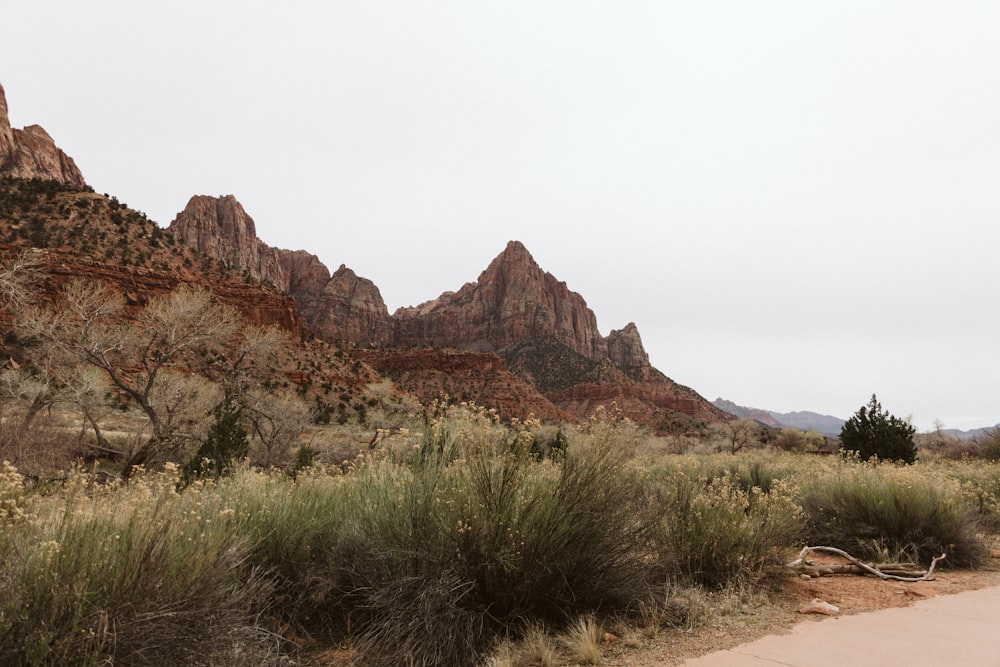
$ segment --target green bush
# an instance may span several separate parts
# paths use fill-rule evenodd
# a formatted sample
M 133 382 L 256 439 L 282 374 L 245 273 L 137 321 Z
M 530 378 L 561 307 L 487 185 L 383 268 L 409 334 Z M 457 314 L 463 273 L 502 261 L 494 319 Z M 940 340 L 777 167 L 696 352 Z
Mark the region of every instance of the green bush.
M 219 493 L 227 506 L 234 508 L 233 521 L 237 532 L 250 547 L 246 563 L 253 568 L 267 573 L 274 591 L 271 610 L 285 624 L 302 633 L 322 635 L 337 640 L 346 638 L 345 615 L 338 583 L 335 578 L 339 546 L 346 514 L 351 510 L 348 494 L 350 478 L 327 475 L 314 468 L 301 471 L 294 479 L 281 474 L 242 470 L 219 486 Z
M 227 401 L 215 409 L 213 422 L 206 437 L 190 460 L 185 464 L 180 482 L 181 487 L 186 486 L 196 479 L 204 477 L 216 479 L 232 472 L 236 464 L 246 458 L 249 448 L 249 440 L 246 431 L 239 421 L 241 409 Z
M 867 405 L 862 407 L 843 425 L 840 435 L 842 453 L 858 455 L 862 461 L 867 461 L 874 458 L 879 460 L 911 463 L 916 460 L 917 450 L 914 440 L 915 428 L 904 420 L 894 416 L 882 408 L 874 394 Z
M 974 511 L 967 502 L 958 483 L 924 470 L 903 468 L 886 464 L 866 464 L 848 461 L 842 464 L 835 475 L 819 478 L 804 486 L 800 501 L 807 518 L 807 539 L 810 544 L 837 547 L 858 557 L 872 559 L 906 557 L 927 565 L 932 558 L 944 553 L 949 556 L 943 565 L 956 567 L 979 565 L 983 556 L 983 545 L 978 536 L 979 526 Z

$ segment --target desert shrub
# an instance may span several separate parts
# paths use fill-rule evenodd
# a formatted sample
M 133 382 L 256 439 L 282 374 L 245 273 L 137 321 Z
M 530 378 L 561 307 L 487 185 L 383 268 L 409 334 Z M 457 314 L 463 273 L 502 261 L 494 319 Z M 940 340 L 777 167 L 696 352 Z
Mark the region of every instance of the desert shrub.
M 756 453 L 752 455 L 742 455 L 723 457 L 705 457 L 700 460 L 697 474 L 704 476 L 706 482 L 715 479 L 727 478 L 742 491 L 749 493 L 756 489 L 768 495 L 780 480 L 790 480 L 795 476 L 797 463 L 791 460 L 791 457 L 771 457 L 765 454 Z
M 921 459 L 933 460 L 931 459 L 960 460 L 977 454 L 977 446 L 975 440 L 970 438 L 960 438 L 944 433 L 940 427 L 928 433 L 918 434 L 915 438 Z
M 349 480 L 341 476 L 332 476 L 317 468 L 300 470 L 295 479 L 284 475 L 242 469 L 219 486 L 219 492 L 227 506 L 234 508 L 233 522 L 237 531 L 249 545 L 248 562 L 268 574 L 274 593 L 271 611 L 298 632 L 317 633 L 340 639 L 345 631 L 343 625 L 344 611 L 336 578 L 337 550 L 346 514 L 350 509 L 347 492 Z
M 488 413 L 472 411 L 431 423 L 414 462 L 404 466 L 388 460 L 371 461 L 358 470 L 350 486 L 356 497 L 344 529 L 337 572 L 345 596 L 354 596 L 352 622 L 359 625 L 359 644 L 376 663 L 393 664 L 402 655 L 419 656 L 425 665 L 471 664 L 503 634 L 535 621 L 561 625 L 574 616 L 599 609 L 624 608 L 642 587 L 641 560 L 645 526 L 638 521 L 641 493 L 626 465 L 629 449 L 613 435 L 617 427 L 600 428 L 570 440 L 562 456 L 540 460 L 530 452 L 535 437 L 529 428 L 506 430 Z M 427 614 L 428 610 L 448 607 L 449 613 Z
M 15 466 L 11 465 L 9 461 L 3 460 L 0 464 L 0 537 L 3 536 L 2 525 L 16 523 L 26 518 L 24 509 L 25 501 L 25 490 L 24 477 L 20 474 Z
M 773 445 L 778 449 L 789 452 L 808 453 L 820 452 L 827 449 L 826 439 L 819 431 L 811 430 L 806 432 L 793 428 L 784 428 L 773 437 Z
M 794 487 L 780 480 L 770 480 L 770 493 L 755 485 L 748 489 L 730 474 L 715 476 L 675 470 L 671 474 L 661 475 L 651 485 L 652 509 L 659 517 L 655 543 L 656 560 L 661 578 L 681 577 L 696 584 L 718 588 L 739 580 L 752 585 L 763 576 L 766 566 L 777 559 L 777 550 L 794 544 L 799 540 L 803 525 L 801 513 L 794 500 Z
M 863 558 L 897 557 L 901 555 L 926 564 L 934 557 L 946 552 L 948 558 L 943 565 L 958 566 L 974 566 L 982 561 L 983 547 L 978 535 L 979 526 L 974 512 L 965 499 L 957 482 L 932 473 L 928 468 L 907 469 L 889 464 L 867 464 L 846 460 L 835 474 L 818 478 L 803 487 L 800 502 L 807 518 L 807 539 L 810 544 L 837 547 Z
M 939 463 L 939 468 L 943 475 L 958 482 L 963 496 L 976 513 L 980 528 L 993 535 L 1000 535 L 1000 463 L 977 461 Z
M 247 548 L 228 527 L 227 513 L 214 495 L 190 493 L 183 498 L 174 495 L 175 474 L 136 483 L 128 489 L 111 489 L 109 496 L 92 489 L 93 499 L 71 491 L 64 506 L 39 509 L 39 520 L 16 525 L 6 536 L 0 609 L 0 663 L 7 665 L 128 664 L 186 664 L 209 658 L 225 648 L 226 638 L 254 625 L 255 615 L 267 597 L 267 587 L 259 573 L 243 568 Z M 79 473 L 70 479 L 71 485 L 80 479 Z
M 993 428 L 975 437 L 973 440 L 975 447 L 975 456 L 992 461 L 1000 461 L 1000 428 Z

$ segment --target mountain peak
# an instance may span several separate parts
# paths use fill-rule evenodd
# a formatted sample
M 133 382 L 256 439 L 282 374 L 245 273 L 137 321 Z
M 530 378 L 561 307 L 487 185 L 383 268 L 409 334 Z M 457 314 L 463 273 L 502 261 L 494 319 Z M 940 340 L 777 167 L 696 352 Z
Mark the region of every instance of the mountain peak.
M 56 146 L 54 140 L 41 126 L 31 125 L 21 129 L 11 128 L 4 88 L 0 84 L 0 176 L 10 176 L 18 178 L 38 178 L 58 181 L 83 188 L 86 184 L 82 174 L 72 159 Z

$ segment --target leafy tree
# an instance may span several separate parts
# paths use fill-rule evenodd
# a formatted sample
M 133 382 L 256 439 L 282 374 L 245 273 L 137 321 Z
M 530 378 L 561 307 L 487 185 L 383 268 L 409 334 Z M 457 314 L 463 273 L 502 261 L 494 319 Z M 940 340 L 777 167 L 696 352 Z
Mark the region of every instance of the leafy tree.
M 863 406 L 843 425 L 840 436 L 841 452 L 857 453 L 861 459 L 867 461 L 873 457 L 882 460 L 910 463 L 916 461 L 917 449 L 914 440 L 915 428 L 903 419 L 894 416 L 882 408 L 874 393 L 867 406 Z

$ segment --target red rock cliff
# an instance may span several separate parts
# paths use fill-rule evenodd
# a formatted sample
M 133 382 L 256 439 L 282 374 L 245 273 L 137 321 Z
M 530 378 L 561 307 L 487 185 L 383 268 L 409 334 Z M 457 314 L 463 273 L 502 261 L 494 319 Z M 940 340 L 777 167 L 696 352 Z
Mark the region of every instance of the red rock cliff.
M 38 178 L 63 182 L 82 188 L 86 185 L 83 176 L 73 160 L 56 146 L 52 138 L 44 129 L 37 125 L 33 125 L 20 129 L 12 128 L 9 121 L 8 108 L 3 87 L 0 84 L 0 176 L 9 176 L 19 178 Z
M 578 353 L 592 359 L 607 358 L 607 343 L 598 331 L 595 315 L 587 306 L 583 298 L 549 273 L 542 271 L 521 242 L 511 241 L 500 255 L 495 258 L 475 283 L 466 284 L 457 292 L 443 294 L 433 301 L 414 307 L 398 309 L 394 314 L 395 342 L 399 345 L 428 345 L 462 347 L 485 351 L 497 351 L 525 340 L 551 337 Z
M 371 281 L 357 276 L 343 265 L 332 277 L 326 266 L 313 254 L 300 250 L 293 251 L 273 248 L 262 242 L 256 235 L 255 222 L 232 195 L 223 197 L 194 196 L 170 224 L 169 230 L 191 247 L 211 257 L 222 260 L 258 280 L 270 282 L 293 297 L 311 333 L 326 339 L 365 344 L 384 344 L 389 342 L 390 333 L 389 314 L 378 289 Z

